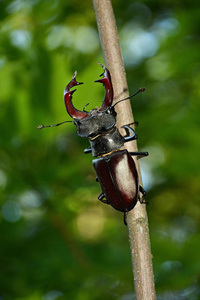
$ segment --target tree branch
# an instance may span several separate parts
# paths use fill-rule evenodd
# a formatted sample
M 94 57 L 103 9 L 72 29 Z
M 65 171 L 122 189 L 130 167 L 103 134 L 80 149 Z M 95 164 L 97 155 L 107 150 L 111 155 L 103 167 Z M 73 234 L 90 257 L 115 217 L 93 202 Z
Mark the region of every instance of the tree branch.
M 134 209 L 127 214 L 127 221 L 133 268 L 134 281 L 136 297 L 137 300 L 152 300 L 156 299 L 153 274 L 152 259 L 149 236 L 148 220 L 145 205 L 139 203 L 139 200 Z M 122 59 L 117 29 L 114 15 L 111 2 L 110 0 L 93 0 L 93 4 L 97 22 L 105 63 L 111 73 L 112 80 L 115 96 L 115 102 L 128 96 L 128 90 L 125 72 Z M 118 114 L 118 128 L 125 124 L 133 123 L 133 117 L 130 102 L 128 101 L 124 101 L 115 106 Z M 137 145 L 136 141 L 128 143 L 126 148 L 130 151 L 137 152 Z M 135 161 L 139 175 L 140 186 L 142 183 L 140 169 L 137 158 Z

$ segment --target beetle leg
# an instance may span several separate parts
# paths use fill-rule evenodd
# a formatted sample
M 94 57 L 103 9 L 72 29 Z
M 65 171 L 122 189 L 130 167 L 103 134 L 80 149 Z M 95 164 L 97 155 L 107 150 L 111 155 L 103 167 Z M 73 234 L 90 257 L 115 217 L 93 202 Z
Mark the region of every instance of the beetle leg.
M 128 153 L 132 156 L 137 156 L 138 159 L 145 157 L 149 155 L 148 152 L 130 152 Z
M 144 190 L 142 186 L 139 185 L 139 191 L 142 195 L 141 199 L 139 196 L 139 200 L 141 204 L 150 204 L 146 201 L 144 200 L 146 199 L 144 199 L 146 195 L 146 191 Z
M 98 198 L 102 203 L 109 204 L 104 193 L 102 192 L 98 197 Z
M 139 125 L 138 121 L 133 121 L 135 122 L 132 122 L 128 124 L 125 124 L 130 127 L 130 125 L 135 125 L 137 127 Z
M 127 142 L 137 139 L 137 135 L 133 129 L 127 125 L 125 125 L 121 127 L 124 128 L 127 134 L 128 135 L 124 137 L 124 142 Z M 132 134 L 133 135 L 130 135 L 130 131 Z
M 92 152 L 92 151 L 91 147 L 87 147 L 89 148 L 84 149 L 84 153 L 87 154 Z
M 123 220 L 125 225 L 127 226 L 127 220 L 126 222 L 127 218 L 127 214 L 128 213 L 124 212 L 124 216 Z

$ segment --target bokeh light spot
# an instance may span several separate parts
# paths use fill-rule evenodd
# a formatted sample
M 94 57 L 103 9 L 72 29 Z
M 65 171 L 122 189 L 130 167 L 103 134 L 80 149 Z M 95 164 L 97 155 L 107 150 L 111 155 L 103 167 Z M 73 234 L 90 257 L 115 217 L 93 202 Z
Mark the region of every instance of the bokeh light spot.
M 9 200 L 10 201 L 5 202 L 3 206 L 1 211 L 2 213 L 2 217 L 7 221 L 12 223 L 16 222 L 20 219 L 22 215 L 22 211 L 20 206 L 17 202 Z
M 103 209 L 99 207 L 97 208 L 92 208 L 82 211 L 78 216 L 76 222 L 77 228 L 79 233 L 81 237 L 87 240 L 94 240 L 98 238 L 102 232 L 104 227 L 104 223 L 105 219 L 103 210 L 101 210 Z

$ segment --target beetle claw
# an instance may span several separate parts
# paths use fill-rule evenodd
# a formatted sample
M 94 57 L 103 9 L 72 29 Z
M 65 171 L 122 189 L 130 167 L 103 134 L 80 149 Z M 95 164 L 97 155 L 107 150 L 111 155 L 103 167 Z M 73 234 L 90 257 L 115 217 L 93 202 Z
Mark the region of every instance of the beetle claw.
M 106 70 L 106 68 L 102 63 L 98 62 L 99 65 L 103 68 L 103 72 L 99 75 L 99 77 L 103 76 Z M 94 81 L 97 82 L 99 82 L 99 80 Z
M 69 82 L 64 91 L 64 100 L 67 111 L 70 116 L 74 119 L 83 119 L 87 117 L 88 115 L 88 113 L 84 111 L 80 111 L 75 108 L 72 103 L 72 96 L 76 89 L 70 91 L 71 88 L 77 85 L 80 85 L 84 83 L 82 82 L 77 82 L 76 78 L 77 74 L 77 71 L 75 71 L 72 77 L 72 80 Z
M 104 76 L 104 77 L 95 81 L 95 82 L 99 82 L 102 83 L 105 89 L 105 96 L 102 104 L 100 108 L 99 107 L 99 111 L 104 111 L 107 107 L 112 105 L 113 99 L 113 89 L 111 79 L 110 73 L 108 69 L 101 63 L 97 63 L 103 68 L 103 73 L 99 76 Z

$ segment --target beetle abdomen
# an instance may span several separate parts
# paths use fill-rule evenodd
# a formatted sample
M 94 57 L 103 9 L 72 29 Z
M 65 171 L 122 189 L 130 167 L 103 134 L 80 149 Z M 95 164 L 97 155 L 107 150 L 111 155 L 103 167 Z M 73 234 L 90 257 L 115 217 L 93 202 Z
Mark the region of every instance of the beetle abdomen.
M 105 156 L 93 160 L 93 165 L 103 192 L 109 204 L 113 206 L 117 210 L 125 212 L 126 211 L 130 211 L 134 207 L 137 202 L 138 198 L 138 192 L 139 188 L 138 181 L 138 174 L 136 168 L 135 163 L 131 156 L 127 150 L 121 150 Z

